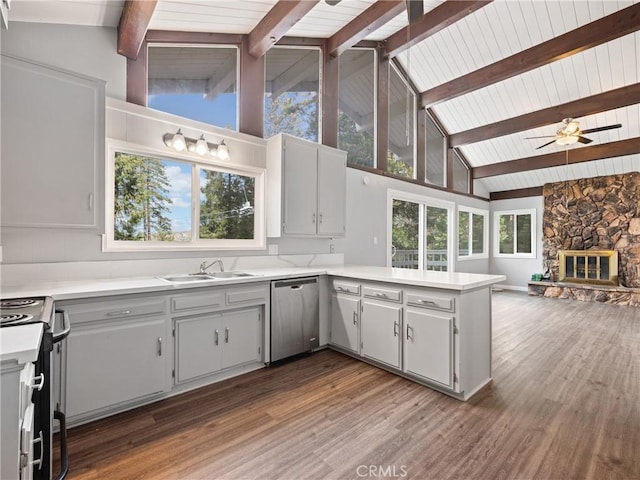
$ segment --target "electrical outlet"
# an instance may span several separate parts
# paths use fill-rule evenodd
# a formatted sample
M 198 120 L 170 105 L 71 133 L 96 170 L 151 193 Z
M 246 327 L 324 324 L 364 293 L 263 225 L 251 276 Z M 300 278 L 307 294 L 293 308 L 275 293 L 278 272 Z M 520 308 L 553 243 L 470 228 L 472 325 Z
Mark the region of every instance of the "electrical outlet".
M 278 245 L 276 244 L 269 244 L 268 247 L 268 251 L 269 255 L 277 255 L 278 253 Z
M 330 245 L 330 253 L 335 253 L 335 245 L 336 244 L 332 243 Z

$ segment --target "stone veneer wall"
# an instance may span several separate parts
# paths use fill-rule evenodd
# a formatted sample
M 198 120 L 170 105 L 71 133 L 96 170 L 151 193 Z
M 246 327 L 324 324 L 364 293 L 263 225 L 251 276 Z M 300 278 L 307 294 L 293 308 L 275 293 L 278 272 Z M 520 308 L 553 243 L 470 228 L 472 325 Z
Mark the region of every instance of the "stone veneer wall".
M 543 259 L 545 268 L 550 268 L 553 282 L 558 280 L 558 267 L 557 252 L 562 249 L 587 250 L 593 249 L 618 251 L 619 261 L 619 284 L 625 287 L 640 287 L 640 173 L 633 172 L 625 175 L 614 175 L 547 184 L 543 188 L 544 202 L 543 225 Z

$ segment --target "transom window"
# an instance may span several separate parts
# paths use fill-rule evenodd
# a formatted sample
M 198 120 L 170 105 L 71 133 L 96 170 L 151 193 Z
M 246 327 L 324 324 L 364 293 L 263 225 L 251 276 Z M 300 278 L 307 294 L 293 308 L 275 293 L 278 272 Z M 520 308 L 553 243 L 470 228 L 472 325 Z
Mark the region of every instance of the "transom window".
M 389 70 L 389 102 L 388 106 L 389 118 L 388 141 L 388 171 L 397 175 L 410 178 L 415 178 L 415 140 L 416 130 L 415 125 L 417 102 L 415 93 L 405 79 L 391 62 Z
M 488 258 L 488 211 L 464 206 L 458 206 L 458 256 L 459 260 L 475 258 Z
M 535 258 L 536 254 L 535 243 L 536 245 L 535 222 L 535 209 L 529 209 L 525 210 L 503 211 L 494 213 L 494 256 L 530 258 Z
M 427 183 L 442 186 L 446 186 L 446 143 L 445 136 L 438 127 L 429 114 L 425 111 L 425 153 L 426 159 L 425 179 Z
M 160 45 L 148 47 L 148 85 L 147 106 L 154 109 L 236 131 L 238 127 L 238 96 L 237 91 L 238 77 L 238 48 L 234 46 L 193 46 Z
M 264 138 L 268 138 L 279 133 L 286 133 L 315 142 L 319 142 L 320 120 L 320 50 L 316 48 L 273 47 L 265 55 L 265 70 Z
M 168 156 L 163 153 L 130 145 L 110 142 L 107 175 L 107 208 L 104 250 L 110 251 L 117 250 L 137 251 L 143 250 L 210 249 L 263 249 L 265 244 L 264 217 L 264 170 L 252 168 L 233 168 L 177 155 Z

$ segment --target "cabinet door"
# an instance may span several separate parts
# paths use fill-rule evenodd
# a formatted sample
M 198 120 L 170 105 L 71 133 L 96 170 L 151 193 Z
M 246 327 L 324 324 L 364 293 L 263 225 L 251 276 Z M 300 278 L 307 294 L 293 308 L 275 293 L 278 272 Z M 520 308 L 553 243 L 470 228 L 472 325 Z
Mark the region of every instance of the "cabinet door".
M 326 150 L 321 148 L 318 152 L 318 234 L 330 236 L 344 236 L 345 232 L 346 188 L 346 153 L 338 150 Z
M 359 353 L 359 340 L 358 335 L 359 329 L 360 307 L 360 302 L 359 298 L 333 294 L 332 299 L 331 332 L 331 343 L 356 353 Z
M 452 316 L 441 315 L 427 312 L 422 310 L 407 309 L 406 316 L 404 354 L 404 371 L 441 384 L 450 388 L 453 386 L 454 320 Z
M 286 138 L 283 155 L 283 233 L 294 235 L 315 235 L 317 230 L 317 146 L 303 142 L 299 142 Z
M 222 313 L 223 339 L 223 345 L 222 368 L 226 368 L 249 363 L 260 361 L 260 310 L 259 308 L 251 308 L 229 312 Z
M 383 303 L 364 300 L 363 305 L 361 328 L 361 352 L 363 356 L 376 360 L 396 368 L 400 368 L 400 356 L 402 307 Z
M 2 55 L 2 104 L 1 114 L 2 134 L 2 181 L 1 185 L 2 225 L 36 227 L 96 228 L 97 224 L 97 164 L 104 161 L 104 144 L 105 86 L 103 81 L 31 63 Z M 29 194 L 25 196 L 23 187 L 29 185 Z
M 67 380 L 66 413 L 70 417 L 135 399 L 163 391 L 166 373 L 165 362 L 166 348 L 161 344 L 165 329 L 165 318 L 154 318 L 145 320 L 130 320 L 98 326 L 85 325 L 74 327 L 67 340 Z
M 175 325 L 175 380 L 177 384 L 219 371 L 222 367 L 222 352 L 224 341 L 224 332 L 220 314 L 205 314 L 176 320 Z

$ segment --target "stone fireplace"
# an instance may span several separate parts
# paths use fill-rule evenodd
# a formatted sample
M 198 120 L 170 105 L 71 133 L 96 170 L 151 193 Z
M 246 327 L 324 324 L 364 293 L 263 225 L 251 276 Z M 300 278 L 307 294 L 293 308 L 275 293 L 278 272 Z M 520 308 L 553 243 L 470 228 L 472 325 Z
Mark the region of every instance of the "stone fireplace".
M 537 294 L 549 296 L 577 296 L 597 297 L 595 301 L 609 301 L 615 291 L 629 299 L 632 294 L 636 300 L 626 302 L 611 301 L 610 303 L 640 304 L 640 173 L 634 172 L 623 175 L 614 175 L 547 184 L 543 188 L 544 201 L 543 224 L 543 270 L 549 269 L 552 282 L 531 282 L 542 285 Z M 555 287 L 555 294 L 548 295 L 544 285 Z M 603 265 L 607 269 L 606 276 L 611 277 L 603 282 Z M 614 252 L 618 260 L 610 260 L 614 257 L 602 251 Z M 583 294 L 575 294 L 579 289 Z M 602 258 L 610 258 L 603 262 Z M 614 276 L 618 277 L 614 284 Z M 593 284 L 580 286 L 585 283 Z

